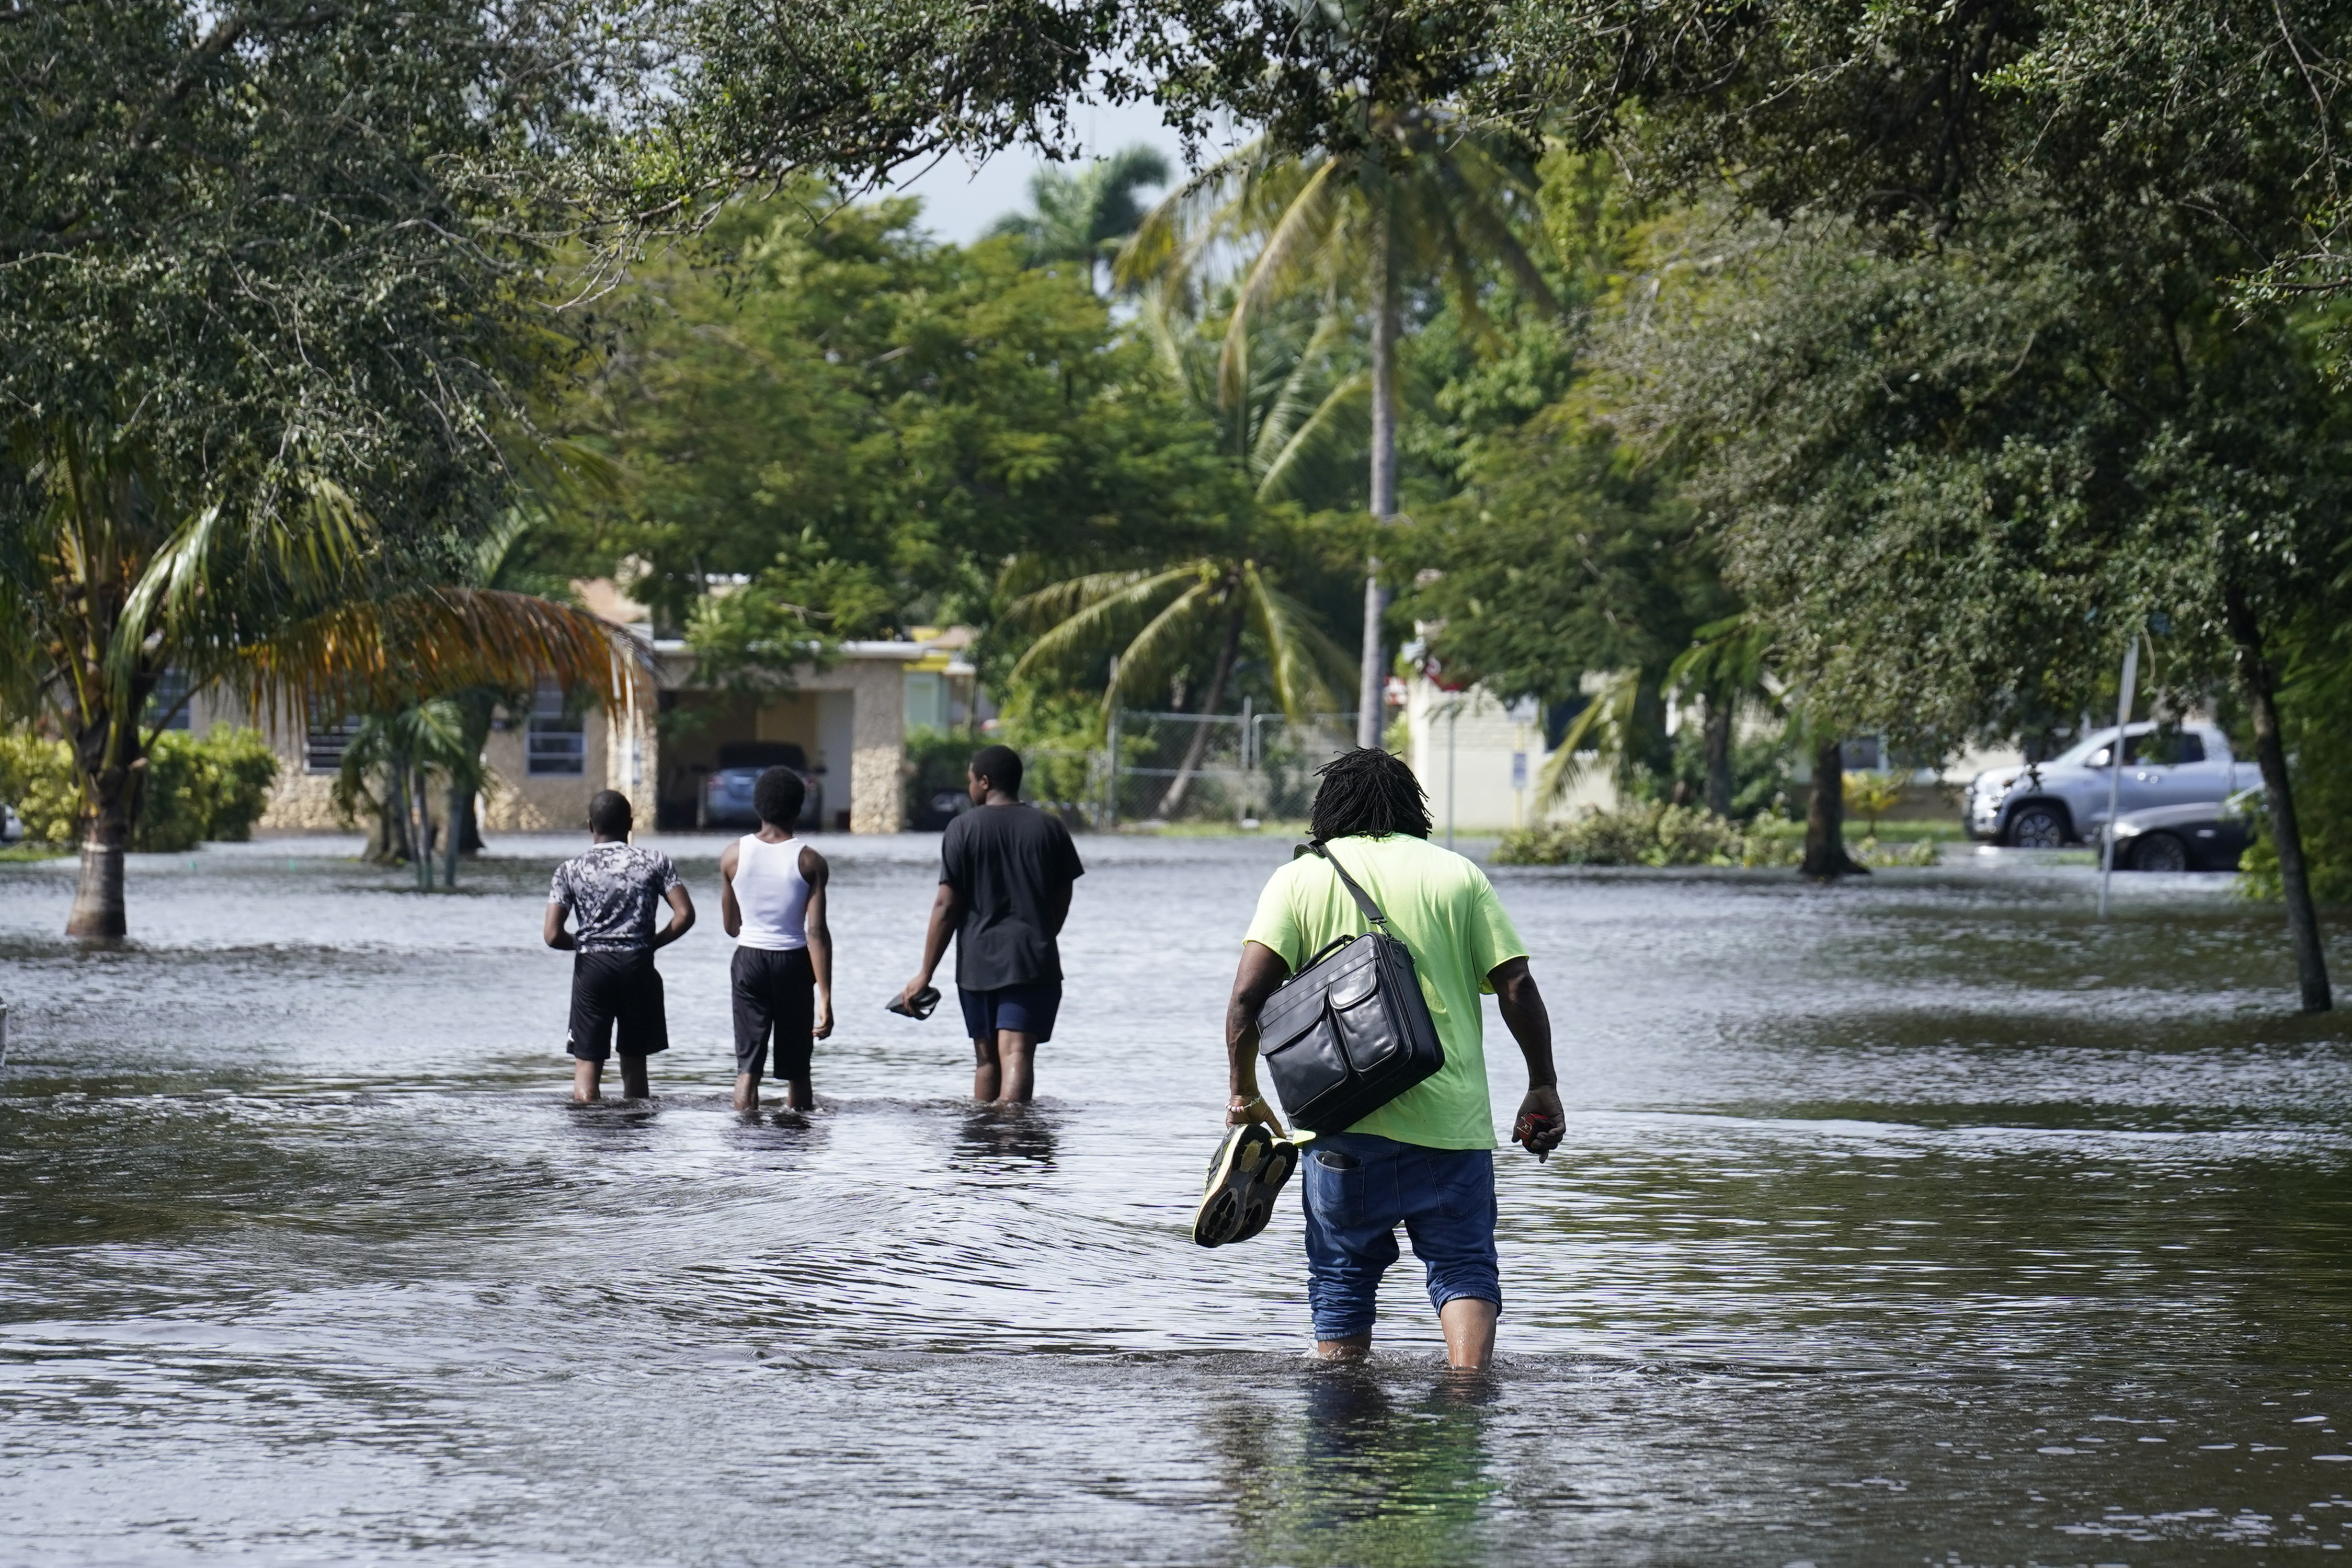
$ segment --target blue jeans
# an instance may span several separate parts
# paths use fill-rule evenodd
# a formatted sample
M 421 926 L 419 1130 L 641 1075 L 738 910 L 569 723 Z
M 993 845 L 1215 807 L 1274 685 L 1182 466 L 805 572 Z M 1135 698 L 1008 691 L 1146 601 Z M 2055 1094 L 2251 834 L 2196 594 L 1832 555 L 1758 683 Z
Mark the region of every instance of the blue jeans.
M 1315 1136 L 1302 1163 L 1310 1310 L 1318 1340 L 1339 1340 L 1370 1334 L 1376 1318 L 1376 1296 L 1381 1278 L 1401 1254 L 1393 1231 L 1402 1223 L 1424 1270 L 1432 1304 L 1441 1311 L 1450 1301 L 1469 1297 L 1501 1304 L 1496 1235 L 1496 1208 L 1492 1151 L 1430 1149 L 1362 1133 Z

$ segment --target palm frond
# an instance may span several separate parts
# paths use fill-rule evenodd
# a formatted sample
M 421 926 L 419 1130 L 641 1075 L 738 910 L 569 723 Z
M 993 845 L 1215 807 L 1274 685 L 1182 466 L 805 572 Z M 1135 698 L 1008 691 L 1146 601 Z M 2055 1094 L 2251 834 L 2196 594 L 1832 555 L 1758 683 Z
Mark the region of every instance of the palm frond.
M 1305 724 L 1312 714 L 1336 707 L 1334 694 L 1353 674 L 1354 660 L 1320 629 L 1307 607 L 1272 586 L 1255 561 L 1243 566 L 1243 579 L 1253 622 L 1267 651 L 1276 694 L 1286 717 L 1294 724 Z
M 1188 563 L 1159 571 L 1097 573 L 1051 585 L 1013 601 L 1007 618 L 1048 625 L 1016 663 L 1011 674 L 1017 680 L 1055 666 L 1090 661 L 1115 650 L 1113 644 L 1126 642 L 1125 629 L 1139 618 L 1147 616 L 1165 595 L 1202 579 L 1198 563 Z
M 1538 798 L 1547 809 L 1558 804 L 1585 776 L 1591 765 L 1616 762 L 1625 756 L 1634 722 L 1641 685 L 1639 670 L 1624 669 L 1605 674 L 1583 710 L 1578 714 L 1542 769 L 1538 781 Z
M 397 594 L 381 601 L 344 603 L 309 617 L 258 645 L 240 650 L 226 677 L 251 711 L 277 720 L 306 711 L 365 713 L 480 685 L 506 689 L 530 687 L 543 674 L 569 687 L 590 688 L 607 706 L 625 706 L 638 682 L 650 679 L 650 661 L 638 641 L 588 612 L 527 594 L 497 590 L 445 588 Z
M 1220 599 L 1216 579 L 1203 577 L 1166 606 L 1130 639 L 1119 658 L 1118 673 L 1106 688 L 1104 714 L 1129 689 L 1138 688 L 1172 664 L 1186 633 Z
M 1287 492 L 1289 476 L 1301 459 L 1311 455 L 1318 444 L 1338 436 L 1340 418 L 1348 408 L 1360 402 L 1368 404 L 1371 382 L 1370 371 L 1357 371 L 1336 384 L 1311 414 L 1265 462 L 1258 478 L 1256 493 L 1261 500 L 1276 499 Z
M 1231 315 L 1220 373 L 1220 384 L 1229 401 L 1242 396 L 1248 328 L 1251 318 L 1284 293 L 1294 291 L 1328 240 L 1337 195 L 1337 161 L 1320 162 L 1297 193 L 1283 209 L 1244 277 Z

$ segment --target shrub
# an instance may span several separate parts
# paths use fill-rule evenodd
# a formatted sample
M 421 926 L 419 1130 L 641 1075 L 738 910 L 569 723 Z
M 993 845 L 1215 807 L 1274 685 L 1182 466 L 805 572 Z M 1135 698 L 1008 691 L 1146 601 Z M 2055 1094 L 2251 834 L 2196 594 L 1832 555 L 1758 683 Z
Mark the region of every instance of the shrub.
M 0 732 L 0 800 L 14 805 L 24 822 L 27 841 L 68 845 L 76 841 L 80 799 L 68 745 L 21 731 Z
M 1792 867 L 1802 862 L 1804 824 L 1761 817 L 1746 830 L 1700 809 L 1633 802 L 1614 812 L 1592 810 L 1572 821 L 1507 833 L 1494 859 L 1503 864 Z M 1868 866 L 1938 864 L 1938 848 L 1931 841 L 1883 845 L 1874 837 L 1848 845 L 1851 857 Z
M 201 740 L 168 731 L 159 737 L 148 763 L 131 847 L 140 851 L 180 851 L 205 840 L 244 841 L 265 810 L 278 762 L 262 736 L 253 729 L 218 728 Z M 0 798 L 15 805 L 25 822 L 28 841 L 68 845 L 77 839 L 80 810 L 79 789 L 68 745 L 19 731 L 0 734 Z
M 1507 833 L 1495 857 L 1498 863 L 1521 864 L 1644 865 L 1734 865 L 1741 863 L 1742 836 L 1736 825 L 1702 809 L 1635 803 L 1613 812 L 1592 810 L 1571 821 Z
M 202 841 L 245 841 L 264 811 L 278 772 L 278 761 L 259 731 L 248 728 L 216 727 L 201 740 L 169 730 L 160 737 L 152 753 L 131 847 L 140 851 L 182 851 Z

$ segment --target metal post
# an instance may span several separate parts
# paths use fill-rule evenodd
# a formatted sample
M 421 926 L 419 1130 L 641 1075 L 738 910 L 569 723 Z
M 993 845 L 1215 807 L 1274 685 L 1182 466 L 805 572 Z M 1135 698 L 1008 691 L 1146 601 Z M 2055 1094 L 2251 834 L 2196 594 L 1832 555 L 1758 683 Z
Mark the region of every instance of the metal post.
M 1461 698 L 1457 695 L 1449 707 L 1448 717 L 1446 815 L 1445 833 L 1447 849 L 1454 850 L 1455 832 L 1456 762 L 1456 735 Z
M 1246 695 L 1243 697 L 1239 745 L 1239 787 L 1236 791 L 1237 826 L 1246 827 L 1251 816 L 1250 809 L 1252 779 L 1250 740 L 1253 725 L 1253 700 Z
M 2119 807 L 2120 779 L 2126 758 L 2127 732 L 2136 685 L 2139 650 L 2139 636 L 2136 630 L 2127 646 L 2122 668 L 2116 737 L 2110 749 L 2110 789 L 2107 813 L 2103 831 L 2103 848 L 2098 902 L 2098 917 L 2103 920 L 2108 915 L 2109 888 L 2116 847 L 2116 821 Z
M 1118 809 L 1118 782 L 1119 750 L 1119 710 L 1118 694 L 1119 658 L 1114 654 L 1110 661 L 1108 702 L 1106 776 L 1103 822 L 1106 831 L 1115 827 Z

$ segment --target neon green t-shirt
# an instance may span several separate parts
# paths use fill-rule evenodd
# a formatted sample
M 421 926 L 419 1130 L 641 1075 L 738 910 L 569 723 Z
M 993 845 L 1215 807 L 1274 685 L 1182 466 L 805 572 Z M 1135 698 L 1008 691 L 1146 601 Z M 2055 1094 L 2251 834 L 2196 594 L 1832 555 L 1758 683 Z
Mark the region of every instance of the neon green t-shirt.
M 1417 838 L 1400 834 L 1379 838 L 1347 838 L 1326 846 L 1388 918 L 1388 932 L 1409 948 L 1445 1059 L 1441 1071 L 1347 1129 L 1433 1149 L 1493 1149 L 1496 1145 L 1484 1057 L 1482 995 L 1492 991 L 1487 977 L 1496 967 L 1528 953 L 1485 873 L 1471 860 Z M 1329 864 L 1305 854 L 1276 872 L 1265 887 L 1244 939 L 1270 948 L 1295 970 L 1333 939 L 1365 934 L 1370 926 Z

